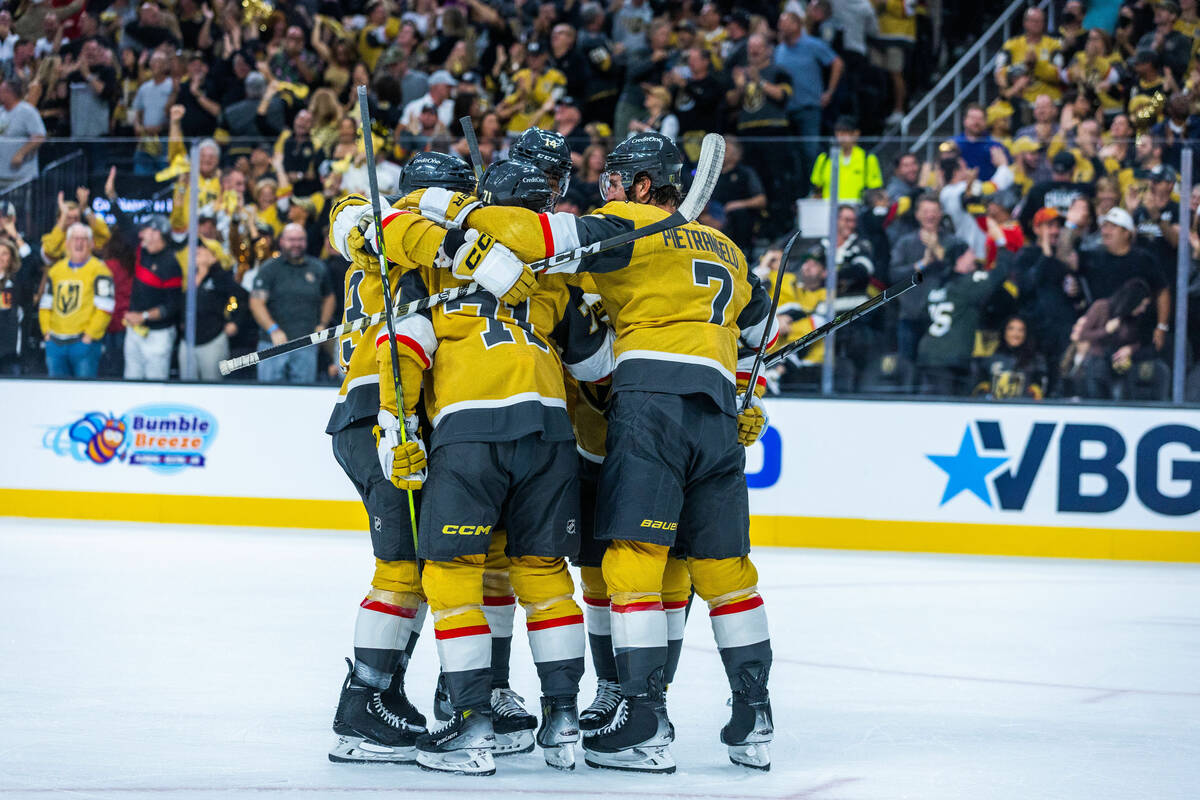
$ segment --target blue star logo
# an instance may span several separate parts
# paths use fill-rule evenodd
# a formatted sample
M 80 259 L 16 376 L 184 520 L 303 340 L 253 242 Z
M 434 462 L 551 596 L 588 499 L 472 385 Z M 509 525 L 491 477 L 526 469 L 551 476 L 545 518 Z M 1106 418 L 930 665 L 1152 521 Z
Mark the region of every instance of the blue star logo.
M 992 505 L 986 480 L 989 474 L 1009 459 L 1005 457 L 979 456 L 974 439 L 971 434 L 971 427 L 967 424 L 957 453 L 953 455 L 926 455 L 936 466 L 947 474 L 948 480 L 939 506 L 944 505 L 964 490 L 974 494 L 990 508 Z

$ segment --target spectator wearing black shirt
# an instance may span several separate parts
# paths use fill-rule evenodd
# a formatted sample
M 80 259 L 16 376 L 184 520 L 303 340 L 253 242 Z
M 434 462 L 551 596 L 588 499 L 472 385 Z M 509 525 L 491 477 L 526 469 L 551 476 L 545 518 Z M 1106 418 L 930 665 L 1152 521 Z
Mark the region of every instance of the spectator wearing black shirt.
M 1078 279 L 1071 267 L 1057 256 L 1062 230 L 1062 217 L 1055 208 L 1042 208 L 1033 217 L 1034 240 L 1017 254 L 1013 269 L 1013 277 L 1018 288 L 1018 313 L 1027 323 L 1036 347 L 1054 372 L 1068 344 L 1071 329 L 1084 304 L 1078 289 Z
M 127 379 L 167 380 L 169 373 L 171 356 L 182 304 L 182 270 L 177 256 L 178 248 L 172 241 L 170 223 L 164 215 L 154 215 L 145 223 L 138 233 L 140 243 L 135 256 L 135 266 L 129 309 L 124 316 L 126 331 L 124 350 L 125 367 L 123 376 Z M 123 231 L 131 228 L 129 217 L 114 203 L 113 210 Z
M 280 255 L 262 264 L 255 276 L 250 301 L 251 312 L 260 329 L 260 348 L 276 344 L 326 328 L 331 324 L 336 298 L 326 264 L 306 254 L 307 240 L 304 228 L 290 222 L 282 231 L 279 242 Z M 309 383 L 317 378 L 317 348 L 305 348 L 259 364 L 258 379 L 263 382 Z
M 1171 308 L 1171 294 L 1166 275 L 1152 256 L 1135 243 L 1136 229 L 1132 216 L 1121 207 L 1115 207 L 1100 218 L 1102 250 L 1079 252 L 1079 271 L 1089 297 L 1093 299 L 1109 297 L 1131 279 L 1138 278 L 1146 281 L 1152 293 L 1156 324 L 1153 334 L 1153 345 L 1160 351 L 1166 346 Z
M 713 192 L 712 200 L 721 205 L 725 216 L 725 223 L 720 228 L 746 253 L 752 248 L 755 230 L 768 201 L 761 180 L 754 170 L 741 162 L 742 150 L 740 143 L 734 136 L 726 137 L 726 147 L 722 171 Z
M 1163 70 L 1170 70 L 1172 76 L 1176 82 L 1183 81 L 1192 53 L 1192 39 L 1173 28 L 1180 15 L 1179 5 L 1173 0 L 1159 0 L 1154 4 L 1154 29 L 1144 34 L 1137 42 L 1137 49 L 1154 51 L 1158 56 Z
M 184 106 L 185 112 L 181 125 L 183 135 L 190 138 L 212 136 L 216 129 L 218 119 L 221 113 L 221 105 L 214 97 L 218 90 L 215 80 L 210 78 L 208 61 L 203 53 L 193 52 L 189 57 L 187 67 L 187 75 L 179 82 L 176 103 Z
M 157 4 L 146 2 L 140 5 L 136 20 L 125 25 L 123 41 L 130 41 L 141 51 L 152 50 L 164 43 L 169 43 L 177 49 L 181 43 L 168 27 L 161 8 Z
M 1024 199 L 1019 217 L 1023 230 L 1028 234 L 1032 233 L 1032 223 L 1034 214 L 1044 207 L 1055 208 L 1061 216 L 1066 214 L 1074 200 L 1080 197 L 1092 197 L 1094 193 L 1094 184 L 1073 182 L 1073 174 L 1076 164 L 1075 156 L 1068 151 L 1064 150 L 1056 154 L 1051 161 L 1051 179 L 1035 184 Z
M 0 375 L 16 375 L 20 373 L 20 357 L 22 341 L 24 310 L 19 291 L 19 285 L 15 278 L 21 266 L 20 257 L 15 244 L 8 239 L 0 239 Z
M 296 115 L 290 128 L 282 133 L 276 143 L 276 151 L 281 153 L 287 181 L 292 184 L 295 196 L 306 196 L 321 191 L 321 185 L 317 170 L 322 158 L 311 137 L 313 122 L 313 115 L 308 109 L 301 109 Z
M 1137 229 L 1137 244 L 1146 250 L 1161 265 L 1175 264 L 1178 246 L 1180 214 L 1179 204 L 1171 199 L 1177 176 L 1176 170 L 1164 164 L 1152 169 L 1148 176 L 1150 185 L 1138 195 L 1137 205 L 1132 211 L 1134 223 Z M 1170 276 L 1174 270 L 1164 269 L 1165 275 Z
M 795 213 L 790 190 L 796 179 L 792 172 L 792 160 L 778 158 L 779 148 L 791 133 L 786 109 L 792 94 L 791 75 L 772 63 L 772 51 L 765 37 L 759 33 L 748 37 L 745 49 L 746 65 L 732 67 L 733 86 L 726 94 L 726 102 L 736 110 L 736 130 L 743 139 L 746 164 L 758 174 L 764 185 L 768 200 L 769 212 L 764 223 L 763 234 L 769 236 L 781 235 L 789 229 Z
M 200 240 L 195 259 L 196 308 L 195 361 L 198 380 L 215 381 L 223 379 L 217 364 L 230 356 L 230 341 L 248 321 L 246 292 L 236 282 L 230 269 L 233 265 L 232 260 L 217 240 L 204 238 Z M 186 358 L 185 348 L 179 350 L 179 371 L 183 375 Z
M 590 71 L 587 57 L 576 47 L 577 36 L 575 28 L 571 24 L 559 23 L 553 27 L 550 37 L 549 56 L 549 66 L 562 72 L 566 79 L 566 94 L 573 97 L 583 97 L 587 95 L 589 88 Z
M 675 87 L 675 109 L 680 121 L 681 133 L 684 137 L 690 134 L 698 135 L 722 131 L 723 105 L 725 87 L 721 80 L 713 73 L 711 57 L 706 51 L 696 46 L 686 51 L 686 61 L 664 75 L 665 85 Z
M 1005 321 L 1000 342 L 993 354 L 982 359 L 975 393 L 994 400 L 1019 399 L 1042 399 L 1047 393 L 1047 359 L 1036 347 L 1025 320 L 1020 316 L 1012 316 Z
M 612 121 L 613 105 L 622 88 L 623 59 L 618 56 L 615 48 L 605 31 L 607 19 L 603 7 L 597 2 L 585 2 L 580 9 L 581 29 L 578 34 L 578 50 L 588 59 L 589 77 L 585 91 L 576 97 L 585 103 L 584 113 L 587 120 Z

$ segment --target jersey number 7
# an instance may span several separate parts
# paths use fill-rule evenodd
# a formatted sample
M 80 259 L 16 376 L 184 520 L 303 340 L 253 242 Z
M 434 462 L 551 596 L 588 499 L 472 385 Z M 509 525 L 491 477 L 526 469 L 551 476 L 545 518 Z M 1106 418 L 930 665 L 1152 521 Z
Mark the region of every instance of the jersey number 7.
M 725 325 L 725 313 L 731 301 L 733 293 L 733 280 L 731 274 L 723 265 L 713 262 L 698 260 L 693 260 L 692 264 L 694 283 L 699 286 L 710 288 L 715 281 L 718 287 L 711 303 L 712 314 L 708 323 L 721 326 Z

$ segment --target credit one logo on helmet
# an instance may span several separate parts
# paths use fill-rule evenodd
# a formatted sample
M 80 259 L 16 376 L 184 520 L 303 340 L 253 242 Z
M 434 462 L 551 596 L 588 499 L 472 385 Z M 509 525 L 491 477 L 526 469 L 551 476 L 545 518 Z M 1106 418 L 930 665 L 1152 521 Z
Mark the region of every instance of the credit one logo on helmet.
M 43 446 L 61 456 L 101 466 L 120 463 L 130 466 L 144 466 L 158 472 L 169 473 L 181 471 L 188 467 L 203 467 L 206 463 L 206 453 L 215 439 L 218 427 L 215 418 L 208 412 L 195 407 L 173 404 L 153 404 L 133 408 L 120 415 L 109 412 L 91 411 L 66 424 L 48 426 L 42 441 Z
M 1005 436 L 999 421 L 979 419 L 964 427 L 957 450 L 947 441 L 938 453 L 924 455 L 945 474 L 939 505 L 944 505 L 963 493 L 973 495 L 988 508 L 1023 512 L 1039 474 L 1054 481 L 1056 512 L 1109 513 L 1121 508 L 1135 497 L 1149 511 L 1166 516 L 1186 516 L 1200 511 L 1200 429 L 1184 424 L 1162 424 L 1133 436 L 1106 424 L 1035 422 L 1024 437 Z M 1126 464 L 1126 456 L 1132 452 L 1133 458 Z

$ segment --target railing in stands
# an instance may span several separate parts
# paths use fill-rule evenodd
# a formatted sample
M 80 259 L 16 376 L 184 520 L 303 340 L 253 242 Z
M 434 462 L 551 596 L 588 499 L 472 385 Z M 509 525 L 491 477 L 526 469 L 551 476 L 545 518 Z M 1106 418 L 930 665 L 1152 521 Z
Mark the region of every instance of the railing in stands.
M 36 232 L 37 236 L 53 227 L 58 217 L 57 195 L 61 190 L 67 199 L 74 199 L 76 187 L 86 184 L 86 160 L 82 152 L 75 152 L 54 160 L 39 171 L 38 175 L 24 182 L 0 191 L 0 203 L 11 202 L 15 206 L 17 228 L 36 242 L 30 232 Z
M 987 79 L 991 77 L 993 65 L 1003 43 L 1013 35 L 1013 23 L 1030 5 L 1027 0 L 1013 0 L 995 21 L 924 96 L 904 116 L 899 124 L 899 132 L 902 138 L 908 138 L 915 125 L 924 117 L 924 129 L 910 147 L 908 152 L 917 152 L 923 147 L 931 148 L 931 141 L 942 132 L 942 127 L 953 114 L 954 118 L 953 132 L 960 128 L 962 107 L 973 99 L 981 104 L 987 104 Z M 1053 28 L 1054 3 L 1049 0 L 1039 0 L 1035 5 L 1047 12 L 1047 29 Z M 938 107 L 944 98 L 945 106 Z M 928 159 L 933 153 L 926 153 Z

